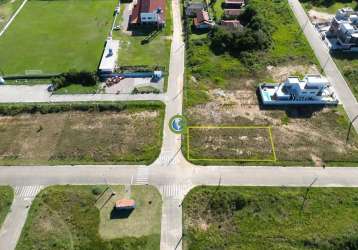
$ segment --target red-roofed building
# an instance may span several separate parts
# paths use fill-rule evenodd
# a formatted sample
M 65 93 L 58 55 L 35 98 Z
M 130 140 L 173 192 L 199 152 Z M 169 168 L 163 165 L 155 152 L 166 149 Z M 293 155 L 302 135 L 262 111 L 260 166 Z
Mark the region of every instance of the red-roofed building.
M 196 17 L 193 20 L 193 21 L 195 28 L 200 29 L 206 29 L 210 28 L 215 24 L 210 20 L 209 15 L 207 11 L 201 10 L 196 13 Z
M 222 20 L 221 23 L 221 25 L 226 27 L 234 29 L 238 29 L 243 28 L 243 27 L 240 22 L 239 20 Z
M 164 26 L 165 22 L 165 15 L 166 1 L 164 0 L 137 0 L 137 3 L 135 3 L 130 18 L 130 25 L 135 25 L 133 26 L 144 24 L 152 24 L 157 25 Z
M 115 209 L 118 210 L 127 210 L 134 209 L 136 206 L 136 204 L 134 200 L 130 199 L 119 199 L 121 200 L 117 200 L 115 204 Z

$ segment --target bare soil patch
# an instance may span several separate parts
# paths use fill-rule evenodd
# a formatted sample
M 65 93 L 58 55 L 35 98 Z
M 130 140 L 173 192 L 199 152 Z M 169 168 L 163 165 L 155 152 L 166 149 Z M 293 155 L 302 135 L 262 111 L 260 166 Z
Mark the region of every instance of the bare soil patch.
M 350 136 L 349 143 L 346 145 L 346 137 L 349 124 L 344 111 L 342 107 L 317 109 L 297 108 L 275 109 L 263 109 L 259 104 L 255 91 L 226 91 L 218 89 L 210 91 L 211 101 L 205 104 L 192 107 L 187 110 L 187 115 L 190 125 L 203 126 L 229 125 L 240 126 L 271 126 L 277 159 L 282 162 L 306 162 L 311 165 L 315 162 L 318 167 L 327 162 L 358 162 L 358 135 L 353 131 Z M 220 150 L 216 153 L 212 151 L 213 157 L 219 154 Z
M 285 80 L 289 76 L 297 76 L 302 77 L 307 74 L 320 74 L 319 70 L 316 65 L 312 64 L 310 65 L 291 65 L 275 66 L 277 67 L 272 66 L 268 66 L 267 68 L 268 74 L 270 74 L 273 80 L 277 82 L 281 82 Z
M 318 23 L 322 23 L 329 22 L 333 19 L 334 15 L 323 12 L 322 12 L 315 10 L 312 9 L 308 11 L 308 15 L 311 21 Z
M 97 162 L 144 161 L 151 160 L 157 152 L 159 152 L 161 141 L 160 131 L 161 127 L 161 116 L 159 111 L 128 111 L 118 112 L 85 112 L 75 111 L 52 114 L 40 114 L 9 116 L 4 116 L 0 117 L 0 160 L 5 163 L 28 164 L 38 164 L 48 162 Z

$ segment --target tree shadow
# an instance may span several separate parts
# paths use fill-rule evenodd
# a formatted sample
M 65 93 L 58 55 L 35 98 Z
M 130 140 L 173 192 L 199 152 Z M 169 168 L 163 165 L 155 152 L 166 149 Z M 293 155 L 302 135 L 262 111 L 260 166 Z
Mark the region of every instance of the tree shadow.
M 358 52 L 346 52 L 332 51 L 331 53 L 332 57 L 334 57 L 336 59 L 354 60 L 358 59 Z
M 264 105 L 260 104 L 259 106 L 260 110 L 267 111 L 275 111 L 273 110 L 285 111 L 287 117 L 291 118 L 300 119 L 304 119 L 311 118 L 314 114 L 314 113 L 322 111 L 325 106 L 326 105 L 316 105 L 310 106 L 294 105 L 286 106 Z
M 127 219 L 131 214 L 133 212 L 134 208 L 130 209 L 124 209 L 118 210 L 114 208 L 113 208 L 110 215 L 110 219 Z
M 129 25 L 128 30 L 132 32 L 132 36 L 147 36 L 153 33 L 160 31 L 162 29 L 158 29 L 157 26 L 153 25 L 143 25 L 141 26 L 130 26 Z

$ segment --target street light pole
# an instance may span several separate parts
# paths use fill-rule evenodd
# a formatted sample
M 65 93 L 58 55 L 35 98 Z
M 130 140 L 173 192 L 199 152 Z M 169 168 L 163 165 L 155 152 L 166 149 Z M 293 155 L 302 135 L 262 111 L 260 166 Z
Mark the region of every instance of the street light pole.
M 347 134 L 346 141 L 346 145 L 348 142 L 350 133 L 352 126 L 356 119 L 357 120 L 358 119 L 358 115 L 356 115 L 352 120 L 350 123 Z

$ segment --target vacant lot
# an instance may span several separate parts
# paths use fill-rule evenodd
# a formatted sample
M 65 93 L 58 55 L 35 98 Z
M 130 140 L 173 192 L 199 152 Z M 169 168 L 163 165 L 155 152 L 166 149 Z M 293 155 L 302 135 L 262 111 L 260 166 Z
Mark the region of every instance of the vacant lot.
M 22 0 L 0 0 L 0 29 L 3 28 L 12 15 L 21 4 L 22 2 Z
M 189 127 L 188 132 L 188 159 L 195 160 L 206 159 L 214 161 L 236 160 L 251 161 L 259 160 L 268 161 L 274 161 L 275 159 L 271 137 L 271 133 L 270 128 L 266 127 L 259 128 L 251 127 Z
M 358 195 L 355 188 L 311 188 L 308 193 L 306 188 L 298 188 L 244 187 L 198 187 L 191 191 L 186 197 L 183 204 L 184 240 L 184 249 L 282 249 L 354 249 L 357 244 L 358 222 Z
M 118 249 L 128 250 L 135 249 L 146 249 L 150 250 L 159 249 L 160 235 L 160 227 L 145 232 L 143 227 L 141 235 L 129 235 L 124 232 L 122 226 L 125 226 L 128 231 L 138 228 L 140 223 L 144 228 L 146 224 L 142 219 L 141 213 L 147 213 L 148 216 L 156 213 L 156 217 L 147 217 L 148 221 L 160 226 L 161 202 L 161 197 L 154 188 L 137 186 L 133 190 L 133 198 L 137 200 L 137 207 L 127 219 L 115 218 L 109 219 L 114 203 L 112 199 L 101 209 L 97 207 L 96 200 L 105 187 L 85 186 L 54 186 L 45 189 L 40 193 L 34 201 L 16 249 L 62 249 L 99 249 L 103 250 Z M 100 224 L 103 223 L 103 219 L 107 221 L 109 227 L 107 232 L 103 232 L 100 228 Z M 118 196 L 123 196 L 123 186 L 113 186 L 114 190 L 119 190 Z M 103 233 L 109 233 L 109 235 L 103 235 Z M 153 198 L 149 205 L 150 198 Z M 117 222 L 109 222 L 113 220 Z
M 221 89 L 219 97 L 216 90 L 209 93 L 211 97 L 216 100 L 203 105 L 198 105 L 187 110 L 187 118 L 190 126 L 216 126 L 220 125 L 235 126 L 272 126 L 272 136 L 277 158 L 276 164 L 281 165 L 310 165 L 323 166 L 323 164 L 334 165 L 358 164 L 358 136 L 352 128 L 348 143 L 346 141 L 349 123 L 345 113 L 342 107 L 335 108 L 315 109 L 300 108 L 282 109 L 263 109 L 259 106 L 256 95 L 254 91 L 228 91 L 222 92 Z M 192 152 L 199 158 L 204 158 L 206 151 L 201 149 L 211 149 L 211 158 L 218 158 L 228 152 L 217 146 L 218 141 L 212 137 L 213 141 L 205 140 L 205 144 L 197 146 L 202 150 Z M 226 140 L 226 145 L 230 144 L 230 149 L 236 149 L 241 148 L 242 140 L 230 140 L 230 143 Z M 192 161 L 197 164 L 216 164 L 210 161 Z M 239 164 L 239 162 L 222 161 L 223 164 Z M 195 139 L 203 142 L 207 137 L 200 138 L 200 136 Z M 262 148 L 256 148 L 256 152 L 261 152 Z M 250 150 L 250 146 L 246 150 Z
M 30 164 L 83 163 L 149 163 L 154 160 L 160 152 L 163 111 L 160 103 L 137 105 L 116 106 L 115 102 L 112 107 L 107 108 L 101 104 L 89 106 L 84 105 L 77 107 L 67 105 L 67 112 L 61 112 L 61 106 L 51 105 L 44 105 L 40 113 L 32 111 L 23 112 L 12 116 L 6 115 L 0 116 L 0 163 L 5 164 Z
M 0 228 L 6 216 L 9 211 L 13 198 L 13 191 L 11 187 L 7 186 L 0 186 Z
M 13 74 L 21 74 L 41 71 L 45 73 L 57 73 L 68 71 L 69 69 L 86 70 L 96 70 L 102 52 L 105 39 L 110 29 L 113 11 L 117 2 L 110 0 L 98 0 L 88 1 L 82 0 L 56 1 L 45 1 L 33 0 L 28 2 L 7 31 L 0 39 L 0 68 L 4 71 L 6 75 Z

